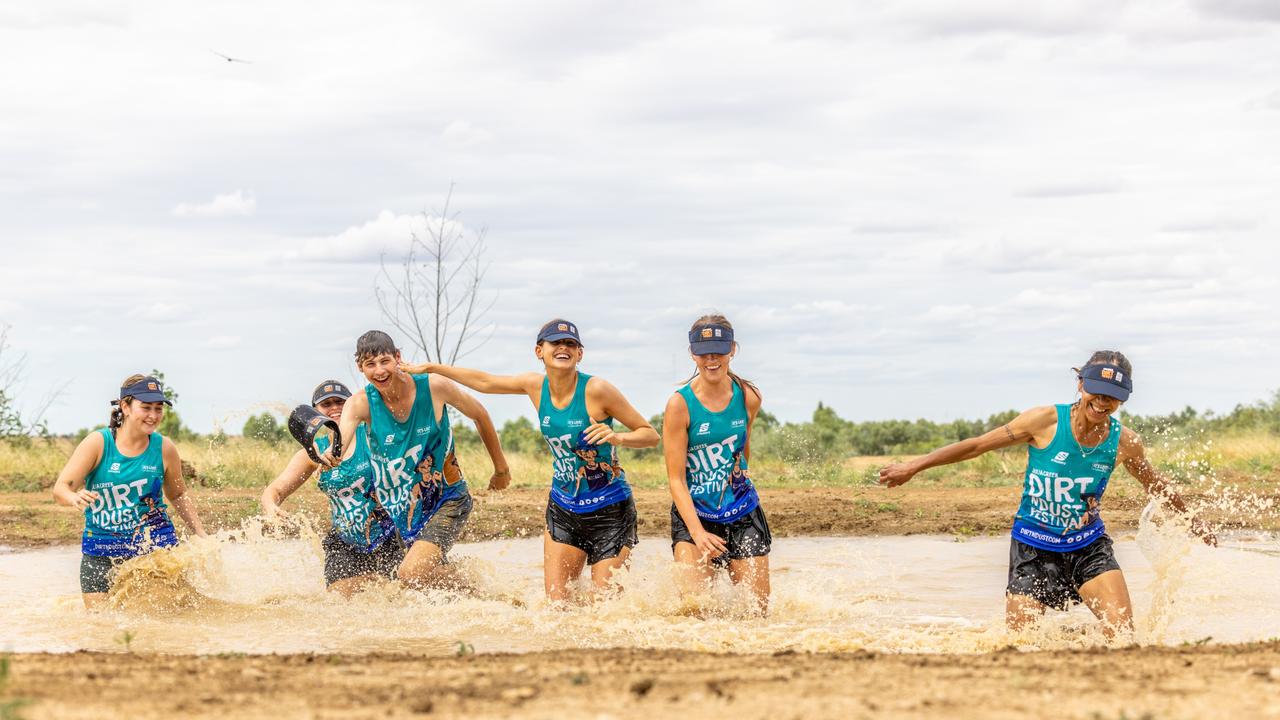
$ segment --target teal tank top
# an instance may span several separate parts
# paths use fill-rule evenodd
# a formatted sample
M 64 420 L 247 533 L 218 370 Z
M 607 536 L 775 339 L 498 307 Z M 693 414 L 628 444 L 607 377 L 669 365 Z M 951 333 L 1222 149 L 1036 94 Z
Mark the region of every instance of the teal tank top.
M 1095 448 L 1083 448 L 1074 437 L 1070 423 L 1071 404 L 1056 405 L 1057 423 L 1054 439 L 1043 450 L 1029 445 L 1022 499 L 1015 517 L 1012 534 L 1015 539 L 1039 549 L 1060 552 L 1076 550 L 1087 546 L 1103 536 L 1105 528 L 1100 516 L 1100 502 L 1115 466 L 1122 429 L 1118 419 L 1111 417 L 1108 437 Z
M 364 552 L 371 552 L 396 531 L 389 515 L 381 506 L 376 498 L 374 476 L 368 446 L 366 425 L 360 424 L 355 434 L 355 448 L 352 456 L 335 469 L 321 471 L 317 486 L 329 499 L 332 529 L 344 543 Z M 317 449 L 322 453 L 329 448 L 329 437 L 316 440 Z
M 592 445 L 585 441 L 585 430 L 591 423 L 586 404 L 586 388 L 591 376 L 580 372 L 570 404 L 562 410 L 552 402 L 548 379 L 544 376 L 538 410 L 541 432 L 553 455 L 553 470 L 550 497 L 558 506 L 575 513 L 586 513 L 631 498 L 631 491 L 617 457 L 616 447 L 610 444 Z M 612 427 L 613 419 L 606 417 L 600 421 Z
M 729 522 L 754 510 L 759 504 L 758 496 L 750 478 L 747 459 L 743 453 L 748 437 L 748 415 L 742 389 L 737 382 L 733 382 L 733 394 L 727 407 L 719 412 L 711 412 L 702 405 L 688 384 L 677 390 L 684 398 L 689 411 L 688 450 L 686 465 L 686 479 L 698 517 L 713 522 Z
M 111 430 L 104 428 L 97 431 L 102 435 L 104 447 L 100 461 L 85 479 L 85 488 L 98 493 L 99 498 L 85 509 L 85 528 L 82 540 L 82 552 L 88 556 L 131 557 L 145 553 L 156 547 L 177 545 L 176 531 L 168 515 L 163 493 L 164 468 L 162 435 L 151 433 L 147 447 L 140 455 L 129 457 L 120 453 Z
M 399 533 L 406 543 L 412 543 L 426 523 L 444 502 L 466 496 L 469 492 L 454 453 L 454 443 L 447 408 L 443 408 L 439 422 L 435 416 L 428 375 L 411 375 L 416 385 L 415 400 L 404 423 L 397 421 L 374 385 L 366 385 L 370 415 L 369 448 L 375 479 L 375 497 L 390 515 Z

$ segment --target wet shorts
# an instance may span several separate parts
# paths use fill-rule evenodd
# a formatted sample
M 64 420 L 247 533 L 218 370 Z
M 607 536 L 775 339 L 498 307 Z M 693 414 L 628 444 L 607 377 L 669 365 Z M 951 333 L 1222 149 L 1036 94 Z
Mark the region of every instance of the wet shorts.
M 460 497 L 444 502 L 425 524 L 414 538 L 414 542 L 429 542 L 439 547 L 443 555 L 447 555 L 459 536 L 473 508 L 473 499 L 467 494 Z
M 96 556 L 83 554 L 80 569 L 80 584 L 82 593 L 107 593 L 110 588 L 114 569 L 130 558 L 124 557 L 118 557 Z
M 1015 539 L 1011 539 L 1010 558 L 1007 590 L 1009 594 L 1028 596 L 1050 607 L 1062 609 L 1073 603 L 1082 602 L 1078 590 L 1084 584 L 1103 573 L 1120 568 L 1115 558 L 1111 539 L 1104 533 L 1099 539 L 1081 549 L 1065 552 L 1057 552 L 1039 549 Z
M 336 533 L 331 531 L 323 540 L 322 545 L 324 552 L 324 574 L 327 585 L 345 579 L 365 575 L 377 575 L 391 579 L 395 578 L 397 570 L 405 554 L 405 547 L 398 535 L 393 534 L 382 542 L 377 548 L 370 552 L 364 552 L 340 539 Z
M 724 566 L 730 561 L 769 555 L 771 548 L 771 533 L 762 507 L 758 505 L 755 509 L 746 515 L 724 524 L 701 519 L 701 524 L 706 531 L 721 538 L 726 541 L 727 551 L 712 560 L 713 565 Z M 683 542 L 693 544 L 693 538 L 673 503 L 671 510 L 672 538 L 673 551 L 677 543 Z
M 587 554 L 587 564 L 592 565 L 601 561 L 617 557 L 624 547 L 631 548 L 638 543 L 636 507 L 632 498 L 626 499 L 586 513 L 575 513 L 565 509 L 553 501 L 549 501 L 546 513 L 547 529 L 553 541 L 578 548 Z

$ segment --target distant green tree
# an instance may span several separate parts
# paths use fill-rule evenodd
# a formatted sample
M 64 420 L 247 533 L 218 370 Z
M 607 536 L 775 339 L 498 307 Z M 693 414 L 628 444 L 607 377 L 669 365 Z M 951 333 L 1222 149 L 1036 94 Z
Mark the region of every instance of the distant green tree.
M 166 398 L 172 405 L 166 409 L 163 417 L 157 429 L 162 435 L 173 440 L 185 440 L 192 439 L 197 435 L 184 425 L 179 414 L 175 409 L 178 397 L 178 393 L 166 382 L 164 373 L 157 369 L 153 369 L 150 374 L 160 381 L 163 387 L 163 392 Z
M 540 433 L 528 418 L 522 416 L 505 422 L 499 432 L 501 442 L 504 449 L 513 452 L 524 452 L 545 454 L 549 451 Z
M 474 449 L 482 446 L 482 442 L 479 434 L 470 423 L 464 421 L 453 424 L 452 428 L 455 445 L 459 450 L 464 449 Z
M 288 432 L 274 416 L 268 412 L 264 412 L 246 419 L 242 433 L 247 438 L 259 440 L 275 444 L 282 443 L 288 439 Z

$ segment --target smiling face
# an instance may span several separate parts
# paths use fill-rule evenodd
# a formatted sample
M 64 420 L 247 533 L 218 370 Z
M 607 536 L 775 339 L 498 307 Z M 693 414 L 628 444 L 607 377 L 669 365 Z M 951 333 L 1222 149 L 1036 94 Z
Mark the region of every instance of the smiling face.
M 582 360 L 584 353 L 583 347 L 571 338 L 552 341 L 544 341 L 535 345 L 535 354 L 544 364 L 547 370 L 570 370 L 576 367 Z
M 394 354 L 386 353 L 364 356 L 359 359 L 358 364 L 359 369 L 366 379 L 370 382 L 380 391 L 384 390 L 389 387 L 400 363 L 400 354 L 397 350 Z
M 324 415 L 329 418 L 336 421 L 340 420 L 342 411 L 346 401 L 344 398 L 336 397 L 329 397 L 314 406 L 315 408 Z
M 696 365 L 699 376 L 706 382 L 719 382 L 728 377 L 730 361 L 736 353 L 736 349 L 727 354 L 690 354 Z
M 1102 395 L 1088 393 L 1083 387 L 1083 383 L 1079 383 L 1078 387 L 1081 397 L 1079 405 L 1084 415 L 1084 419 L 1090 424 L 1099 424 L 1104 422 L 1121 407 L 1122 402 L 1116 398 Z
M 145 434 L 155 432 L 163 417 L 166 405 L 162 402 L 142 402 L 130 397 L 127 401 L 122 401 L 120 405 L 124 418 L 124 423 L 137 423 L 138 428 Z

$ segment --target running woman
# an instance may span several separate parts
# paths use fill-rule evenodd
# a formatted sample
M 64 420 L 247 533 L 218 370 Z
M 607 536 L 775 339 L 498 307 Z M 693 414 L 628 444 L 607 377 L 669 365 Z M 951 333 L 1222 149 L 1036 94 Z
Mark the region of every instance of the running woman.
M 701 316 L 689 330 L 689 349 L 696 366 L 696 374 L 668 400 L 664 414 L 663 431 L 664 455 L 673 502 L 671 516 L 674 559 L 691 570 L 690 577 L 708 583 L 717 567 L 726 567 L 734 584 L 747 583 L 755 596 L 758 613 L 767 613 L 770 593 L 769 555 L 772 535 L 748 470 L 750 431 L 763 399 L 755 385 L 732 372 L 729 365 L 737 350 L 732 324 L 721 314 Z
M 500 445 L 498 434 L 484 406 L 449 379 L 439 375 L 411 374 L 401 369 L 401 353 L 387 333 L 370 330 L 356 341 L 355 363 L 369 383 L 347 401 L 341 413 L 340 434 L 344 440 L 343 459 L 335 459 L 331 447 L 321 457 L 321 464 L 331 468 L 351 462 L 359 443 L 354 441 L 359 426 L 364 423 L 375 479 L 375 498 L 386 509 L 408 549 L 396 576 L 410 587 L 440 586 L 466 590 L 466 583 L 448 567 L 446 557 L 472 511 L 472 499 L 454 453 L 454 441 L 446 403 L 473 421 L 495 467 L 489 489 L 504 489 L 510 481 L 510 471 Z
M 177 534 L 167 512 L 166 497 L 191 531 L 199 536 L 207 535 L 183 482 L 180 456 L 174 443 L 156 431 L 169 402 L 158 379 L 138 374 L 126 378 L 113 405 L 108 426 L 86 436 L 75 449 L 54 483 L 53 494 L 56 503 L 85 510 L 80 581 L 85 607 L 91 609 L 101 606 L 113 581 L 113 570 L 127 559 L 178 544 Z
M 331 513 L 331 529 L 322 542 L 325 557 L 324 572 L 327 589 L 349 596 L 380 578 L 394 578 L 405 553 L 405 548 L 388 513 L 377 500 L 365 425 L 356 428 L 354 453 L 338 469 L 320 471 L 317 486 L 328 497 Z M 264 513 L 269 520 L 287 518 L 280 505 L 314 474 L 319 466 L 301 448 L 291 459 L 286 467 L 264 490 L 261 500 Z M 312 396 L 312 406 L 330 419 L 339 422 L 345 402 L 353 395 L 343 383 L 327 379 L 316 387 Z M 316 441 L 317 450 L 323 453 L 329 448 L 329 438 L 323 437 Z
M 1149 494 L 1185 514 L 1186 506 L 1169 482 L 1147 460 L 1141 438 L 1112 416 L 1132 392 L 1132 364 L 1120 351 L 1097 351 L 1077 373 L 1079 398 L 1074 403 L 1032 408 L 1001 427 L 980 436 L 941 447 L 913 461 L 889 465 L 879 470 L 880 482 L 892 488 L 903 484 L 925 469 L 975 458 L 992 450 L 1026 443 L 1028 455 L 1022 500 L 1014 517 L 1006 598 L 1006 622 L 1014 631 L 1038 619 L 1048 606 L 1061 609 L 1081 601 L 1102 621 L 1106 637 L 1133 631 L 1132 606 L 1127 586 L 1100 515 L 1100 500 L 1118 463 L 1143 485 Z M 1207 525 L 1193 517 L 1190 528 L 1208 544 L 1216 546 L 1216 538 Z
M 501 377 L 473 369 L 433 364 L 413 366 L 409 371 L 441 374 L 482 393 L 527 395 L 537 411 L 541 432 L 553 455 L 552 480 L 546 515 L 547 530 L 544 534 L 544 586 L 547 597 L 555 603 L 573 599 L 572 585 L 588 564 L 596 593 L 606 592 L 613 572 L 624 565 L 637 541 L 637 513 L 625 472 L 619 464 L 615 447 L 647 448 L 656 446 L 660 436 L 614 385 L 577 369 L 585 352 L 575 323 L 556 318 L 542 327 L 537 336 L 533 353 L 544 364 L 544 372 Z M 631 430 L 623 433 L 614 432 L 614 418 Z

